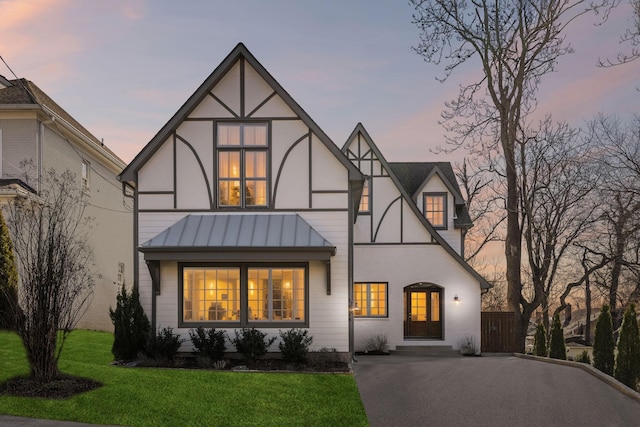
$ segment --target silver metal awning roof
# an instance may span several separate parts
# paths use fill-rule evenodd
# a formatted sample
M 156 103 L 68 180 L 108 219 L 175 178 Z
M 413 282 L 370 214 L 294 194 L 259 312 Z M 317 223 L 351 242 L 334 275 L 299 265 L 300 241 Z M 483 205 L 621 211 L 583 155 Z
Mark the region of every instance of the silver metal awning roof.
M 139 250 L 144 253 L 147 260 L 167 260 L 171 259 L 198 260 L 212 259 L 211 252 L 227 253 L 226 256 L 215 255 L 214 260 L 248 259 L 252 257 L 255 261 L 281 259 L 329 259 L 335 252 L 336 248 L 301 217 L 296 214 L 211 214 L 209 215 L 188 215 L 156 236 L 141 245 Z M 187 253 L 201 253 L 195 256 L 175 256 L 176 253 Z M 264 253 L 287 253 L 290 255 L 269 256 Z M 244 256 L 236 255 L 245 252 Z

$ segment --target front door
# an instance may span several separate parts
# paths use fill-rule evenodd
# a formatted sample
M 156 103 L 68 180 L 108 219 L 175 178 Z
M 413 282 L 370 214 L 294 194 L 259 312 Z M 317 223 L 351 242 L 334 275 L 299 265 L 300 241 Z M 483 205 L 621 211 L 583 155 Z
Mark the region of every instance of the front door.
M 442 338 L 441 305 L 441 288 L 428 287 L 426 288 L 407 288 L 405 291 L 405 310 L 404 333 L 406 338 Z

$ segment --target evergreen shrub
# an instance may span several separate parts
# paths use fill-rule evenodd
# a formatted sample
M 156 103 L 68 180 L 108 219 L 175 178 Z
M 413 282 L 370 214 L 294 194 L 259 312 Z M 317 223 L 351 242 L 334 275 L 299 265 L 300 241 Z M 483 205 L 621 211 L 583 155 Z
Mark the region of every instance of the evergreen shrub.
M 556 314 L 553 319 L 549 349 L 549 357 L 556 359 L 566 360 L 566 348 L 563 329 L 561 325 L 560 320 L 559 314 Z
M 239 331 L 235 329 L 235 337 L 231 341 L 238 353 L 240 353 L 248 362 L 252 362 L 262 357 L 268 352 L 268 348 L 274 343 L 277 337 L 273 337 L 266 339 L 267 334 L 260 331 L 254 328 L 243 328 Z
M 114 326 L 114 342 L 112 348 L 112 352 L 116 360 L 135 360 L 139 352 L 144 351 L 150 334 L 150 323 L 140 303 L 138 290 L 134 287 L 129 294 L 124 283 L 117 297 L 116 309 L 109 308 L 111 320 Z
M 307 355 L 309 348 L 313 341 L 313 337 L 308 335 L 308 331 L 294 328 L 286 331 L 279 330 L 279 334 L 282 340 L 279 344 L 279 348 L 283 359 L 288 362 L 301 363 L 306 362 Z
M 636 391 L 638 379 L 640 372 L 640 338 L 635 308 L 635 304 L 631 303 L 625 311 L 618 341 L 618 351 L 614 373 L 616 379 Z
M 216 362 L 221 360 L 224 358 L 225 350 L 225 345 L 227 336 L 225 330 L 217 330 L 214 328 L 207 328 L 199 327 L 196 329 L 189 330 L 190 338 L 195 350 L 193 354 L 198 357 L 204 357 L 210 362 Z
M 614 371 L 615 359 L 614 352 L 615 348 L 615 344 L 613 336 L 613 325 L 610 310 L 608 305 L 603 305 L 601 312 L 595 327 L 595 334 L 593 346 L 593 364 L 595 368 L 608 375 L 612 376 Z
M 181 345 L 184 340 L 180 338 L 180 334 L 174 334 L 172 327 L 165 327 L 156 334 L 151 336 L 147 344 L 146 353 L 148 357 L 156 360 L 169 362 L 173 360 L 177 354 Z
M 536 328 L 534 339 L 534 356 L 546 357 L 548 356 L 547 343 L 547 339 L 546 330 L 543 323 L 539 323 Z

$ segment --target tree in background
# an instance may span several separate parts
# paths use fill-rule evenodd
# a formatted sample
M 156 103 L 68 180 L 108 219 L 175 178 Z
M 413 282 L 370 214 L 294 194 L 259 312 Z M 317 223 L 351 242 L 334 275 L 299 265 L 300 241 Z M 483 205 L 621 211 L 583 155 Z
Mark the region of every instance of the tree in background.
M 638 327 L 635 304 L 631 303 L 626 309 L 624 315 L 617 347 L 618 351 L 614 373 L 616 379 L 636 391 L 640 370 L 640 333 Z
M 604 304 L 595 328 L 595 334 L 593 348 L 593 355 L 594 367 L 606 374 L 612 376 L 614 368 L 614 353 L 615 345 L 613 335 L 613 329 L 609 306 Z
M 41 384 L 59 378 L 58 361 L 67 337 L 85 312 L 92 293 L 94 281 L 92 273 L 92 253 L 87 243 L 87 233 L 92 222 L 83 214 L 88 203 L 87 197 L 75 175 L 68 170 L 59 176 L 52 170 L 46 173 L 45 188 L 39 196 L 21 197 L 14 199 L 8 206 L 8 225 L 13 240 L 19 275 L 18 299 L 21 316 L 16 326 L 25 348 L 30 367 L 30 377 Z
M 560 318 L 558 314 L 556 314 L 553 319 L 553 324 L 552 324 L 549 353 L 549 357 L 556 359 L 566 360 L 566 349 L 563 329 L 561 325 Z
M 18 278 L 12 242 L 2 211 L 0 209 L 0 329 L 15 329 L 16 325 L 16 321 L 19 317 L 18 306 Z
M 135 286 L 129 294 L 124 283 L 117 297 L 117 301 L 115 310 L 111 308 L 109 310 L 111 320 L 114 326 L 114 342 L 112 348 L 112 352 L 116 360 L 135 360 L 139 353 L 144 350 L 149 339 L 151 330 L 150 323 L 140 303 L 138 290 Z
M 539 323 L 536 328 L 534 339 L 534 356 L 547 357 L 548 353 L 547 348 L 547 335 L 546 330 L 543 323 Z
M 517 335 L 520 351 L 524 351 L 527 330 L 532 313 L 544 301 L 543 293 L 536 293 L 531 300 L 524 297 L 522 276 L 522 236 L 517 158 L 518 141 L 524 141 L 521 136 L 524 120 L 535 108 L 537 91 L 543 77 L 554 70 L 559 58 L 573 51 L 565 38 L 566 27 L 588 12 L 601 12 L 606 17 L 606 11 L 618 4 L 617 0 L 598 0 L 593 2 L 584 0 L 550 1 L 533 0 L 512 2 L 499 1 L 469 2 L 458 0 L 410 0 L 415 9 L 413 20 L 420 30 L 420 41 L 416 50 L 426 61 L 438 64 L 446 60 L 444 80 L 457 68 L 472 58 L 477 60 L 480 76 L 474 83 L 462 85 L 458 97 L 446 105 L 447 109 L 443 114 L 446 128 L 457 136 L 450 141 L 457 147 L 466 146 L 474 153 L 484 155 L 504 169 L 499 175 L 503 180 L 506 218 L 505 257 L 509 308 L 518 314 Z

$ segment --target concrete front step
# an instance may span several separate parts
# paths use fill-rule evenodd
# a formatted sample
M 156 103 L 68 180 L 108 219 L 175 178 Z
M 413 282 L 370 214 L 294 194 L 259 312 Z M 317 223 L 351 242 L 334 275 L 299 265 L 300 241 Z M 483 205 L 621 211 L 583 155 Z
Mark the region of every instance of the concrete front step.
M 423 346 L 417 345 L 404 345 L 402 346 L 396 346 L 396 350 L 391 350 L 391 354 L 401 356 L 431 357 L 460 357 L 459 351 L 453 350 L 452 346 L 439 346 L 427 345 Z

